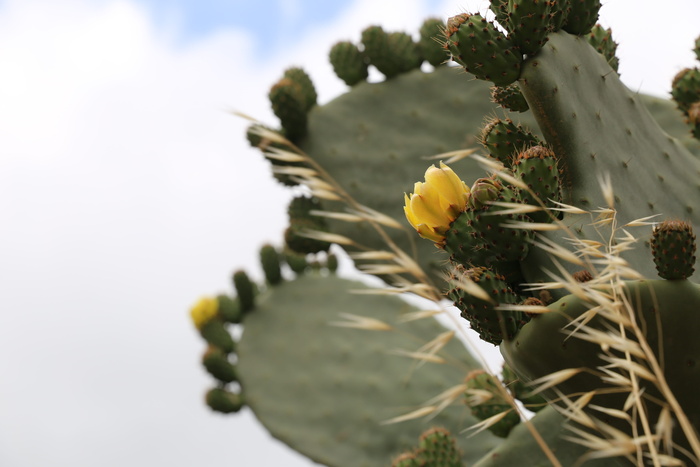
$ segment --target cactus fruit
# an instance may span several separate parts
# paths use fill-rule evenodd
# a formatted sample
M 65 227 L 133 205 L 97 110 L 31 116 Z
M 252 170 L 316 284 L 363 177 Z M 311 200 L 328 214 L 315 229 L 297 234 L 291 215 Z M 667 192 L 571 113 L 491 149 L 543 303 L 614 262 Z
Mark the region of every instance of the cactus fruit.
M 329 53 L 329 59 L 336 75 L 341 79 L 349 86 L 353 86 L 367 79 L 368 75 L 368 66 L 365 60 L 365 56 L 356 45 L 349 41 L 342 41 L 335 44 L 331 49 Z
M 451 287 L 446 295 L 461 312 L 461 316 L 470 323 L 472 329 L 476 331 L 481 339 L 495 345 L 499 345 L 504 340 L 511 340 L 517 332 L 529 319 L 524 313 L 517 311 L 509 311 L 497 309 L 499 305 L 520 303 L 521 299 L 511 288 L 503 276 L 495 273 L 484 267 L 467 269 L 457 264 L 448 282 Z M 466 290 L 462 284 L 465 280 L 475 283 L 484 291 L 488 298 L 474 296 Z
M 290 140 L 295 141 L 301 138 L 306 134 L 307 128 L 307 98 L 304 94 L 301 85 L 289 78 L 283 78 L 273 85 L 269 93 L 269 97 L 274 114 L 279 118 L 285 134 Z
M 529 110 L 529 106 L 516 83 L 504 87 L 496 86 L 492 87 L 492 91 L 491 95 L 494 102 L 504 108 L 514 112 L 525 112 Z
M 606 59 L 611 68 L 617 72 L 619 65 L 619 61 L 616 55 L 616 52 L 618 44 L 612 39 L 612 32 L 610 28 L 604 29 L 601 25 L 597 24 L 592 29 L 588 36 L 589 43 Z
M 422 55 L 426 61 L 435 67 L 442 65 L 448 60 L 449 56 L 439 42 L 438 38 L 445 28 L 445 24 L 443 20 L 436 18 L 427 18 L 422 24 L 419 31 L 420 36 L 419 45 Z
M 472 186 L 467 209 L 456 218 L 445 234 L 444 248 L 450 255 L 451 261 L 467 265 L 488 266 L 498 263 L 505 263 L 522 260 L 527 255 L 533 234 L 532 230 L 511 227 L 507 224 L 515 222 L 526 223 L 531 221 L 527 215 L 515 213 L 505 213 L 507 208 L 491 203 L 522 203 L 516 188 L 493 177 L 477 179 Z
M 512 40 L 499 31 L 494 25 L 479 14 L 463 14 L 452 17 L 448 20 L 445 35 L 445 47 L 451 54 L 453 59 L 477 78 L 490 81 L 499 86 L 505 86 L 514 82 L 518 79 L 522 62 L 522 53 Z
M 205 369 L 216 379 L 223 383 L 230 383 L 238 380 L 234 365 L 229 361 L 228 356 L 220 349 L 216 347 L 210 346 L 204 354 L 202 358 L 202 363 Z
M 550 31 L 550 24 L 553 2 L 545 0 L 508 0 L 508 19 L 510 24 L 508 28 L 511 32 L 510 36 L 524 54 L 531 55 L 535 54 L 544 44 L 547 36 Z
M 542 202 L 548 208 L 553 208 L 563 201 L 562 189 L 557 159 L 553 151 L 542 146 L 533 146 L 519 153 L 515 158 L 512 165 L 514 176 L 526 184 L 529 190 L 519 189 L 520 198 L 525 203 L 537 206 Z M 530 212 L 529 216 L 536 222 L 551 222 L 552 218 L 548 211 Z
M 696 239 L 691 225 L 686 222 L 673 220 L 663 222 L 654 228 L 651 240 L 651 246 L 654 262 L 660 277 L 667 280 L 681 280 L 689 278 L 694 272 L 696 245 Z
M 520 423 L 520 416 L 504 395 L 505 390 L 496 377 L 483 370 L 473 370 L 466 378 L 466 402 L 475 417 L 484 421 L 499 416 L 503 417 L 487 427 L 497 437 L 505 438 L 516 425 Z
M 680 109 L 685 112 L 694 103 L 700 101 L 700 69 L 696 68 L 685 68 L 676 74 L 673 80 L 671 94 Z
M 575 35 L 583 35 L 589 33 L 596 23 L 598 19 L 598 15 L 601 5 L 600 0 L 569 0 L 570 9 L 562 28 L 565 31 Z
M 481 143 L 489 152 L 491 156 L 497 159 L 507 166 L 511 164 L 514 155 L 530 146 L 540 144 L 540 140 L 532 133 L 521 126 L 516 124 L 510 119 L 494 119 L 484 126 L 481 136 Z
M 404 453 L 395 458 L 391 467 L 462 467 L 463 465 L 460 452 L 457 446 L 454 438 L 448 430 L 436 427 L 428 430 L 420 436 L 418 447 L 410 451 Z
M 226 414 L 239 412 L 244 407 L 244 402 L 241 395 L 231 392 L 221 388 L 213 388 L 207 392 L 205 397 L 206 403 L 212 410 Z

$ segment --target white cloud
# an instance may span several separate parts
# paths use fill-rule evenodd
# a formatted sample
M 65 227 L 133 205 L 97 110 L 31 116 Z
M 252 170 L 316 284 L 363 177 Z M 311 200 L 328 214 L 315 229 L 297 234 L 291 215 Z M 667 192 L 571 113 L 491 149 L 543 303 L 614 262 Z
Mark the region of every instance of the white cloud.
M 268 88 L 288 65 L 304 65 L 315 79 L 323 102 L 346 89 L 333 75 L 325 56 L 335 40 L 358 40 L 361 29 L 372 23 L 413 32 L 428 13 L 446 16 L 475 7 L 467 2 L 446 2 L 432 10 L 419 0 L 377 2 L 360 0 L 348 7 L 335 21 L 300 32 L 282 49 L 254 57 L 253 37 L 229 29 L 182 47 L 167 32 L 156 31 L 145 10 L 128 1 L 6 0 L 0 8 L 0 133 L 0 279 L 4 313 L 0 327 L 0 374 L 4 378 L 0 390 L 0 464 L 9 466 L 138 465 L 229 465 L 235 455 L 240 465 L 264 465 L 264 455 L 275 456 L 283 449 L 263 436 L 249 414 L 231 418 L 210 416 L 199 399 L 209 380 L 197 364 L 203 345 L 187 323 L 186 308 L 200 295 L 226 290 L 232 269 L 245 265 L 257 278 L 257 249 L 264 241 L 280 241 L 288 193 L 271 180 L 265 161 L 243 141 L 245 122 L 228 114 L 229 109 L 241 110 L 274 123 L 266 98 Z M 689 0 L 674 20 L 679 27 L 658 40 L 689 51 L 695 33 L 688 23 L 698 7 Z M 660 76 L 692 60 L 688 55 L 672 61 L 658 49 Z M 658 65 L 632 45 L 626 50 L 646 68 Z M 645 70 L 644 86 L 650 85 L 657 70 Z M 621 36 L 639 38 L 622 21 Z M 261 451 L 250 438 L 267 443 Z

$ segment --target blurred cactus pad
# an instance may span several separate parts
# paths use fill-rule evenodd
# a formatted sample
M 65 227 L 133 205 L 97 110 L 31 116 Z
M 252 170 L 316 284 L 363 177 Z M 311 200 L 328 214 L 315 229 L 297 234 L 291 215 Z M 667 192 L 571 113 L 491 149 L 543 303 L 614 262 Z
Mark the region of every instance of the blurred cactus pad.
M 216 382 L 205 398 L 212 410 L 228 413 L 251 409 L 271 434 L 314 461 L 328 466 L 699 465 L 698 412 L 694 389 L 700 386 L 699 356 L 693 333 L 700 295 L 693 281 L 696 246 L 692 227 L 700 222 L 699 74 L 696 62 L 678 74 L 672 85 L 673 101 L 628 90 L 620 79 L 613 31 L 596 24 L 601 3 L 596 0 L 491 0 L 490 11 L 427 19 L 416 34 L 368 26 L 357 43 L 342 41 L 332 47 L 327 58 L 348 91 L 320 105 L 312 78 L 300 68 L 290 66 L 270 88 L 270 104 L 279 122 L 252 122 L 245 137 L 268 159 L 275 178 L 298 195 L 288 208 L 290 223 L 280 247 L 266 245 L 260 250 L 265 282 L 257 285 L 241 270 L 232 275 L 235 292 L 200 301 L 191 311 L 195 326 L 206 342 L 202 363 Z M 499 347 L 509 365 L 501 376 L 489 372 L 465 342 L 477 337 Z M 360 273 L 376 276 L 374 288 L 336 276 L 336 248 L 342 248 Z M 404 301 L 409 294 L 431 304 L 419 308 Z M 367 81 L 378 73 L 385 79 Z

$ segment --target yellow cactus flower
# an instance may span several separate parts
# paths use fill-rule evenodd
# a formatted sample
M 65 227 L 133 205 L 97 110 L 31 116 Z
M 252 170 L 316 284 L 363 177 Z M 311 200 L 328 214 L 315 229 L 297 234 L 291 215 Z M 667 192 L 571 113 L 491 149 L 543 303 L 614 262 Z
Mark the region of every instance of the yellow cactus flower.
M 439 168 L 432 166 L 425 172 L 425 182 L 416 182 L 414 186 L 414 193 L 410 195 L 404 194 L 405 204 L 404 211 L 408 221 L 416 229 L 420 236 L 431 240 L 437 243 L 444 241 L 444 235 L 450 225 L 465 208 L 469 197 L 469 188 L 447 165 L 441 162 Z
M 219 306 L 217 298 L 202 298 L 191 308 L 190 312 L 191 318 L 196 328 L 200 330 L 217 315 Z

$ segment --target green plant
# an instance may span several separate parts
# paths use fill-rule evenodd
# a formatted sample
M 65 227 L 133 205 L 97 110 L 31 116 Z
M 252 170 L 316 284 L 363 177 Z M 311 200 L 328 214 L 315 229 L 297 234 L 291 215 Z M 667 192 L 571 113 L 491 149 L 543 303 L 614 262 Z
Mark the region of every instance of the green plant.
M 261 256 L 267 283 L 255 287 L 242 272 L 234 275 L 236 297 L 204 301 L 193 309 L 194 322 L 210 346 L 203 363 L 220 384 L 206 400 L 214 410 L 237 411 L 246 403 L 273 434 L 312 459 L 330 465 L 400 465 L 455 465 L 454 456 L 477 465 L 510 465 L 523 455 L 534 465 L 697 464 L 700 457 L 694 392 L 698 379 L 692 322 L 700 297 L 692 281 L 697 190 L 700 186 L 700 146 L 672 102 L 631 93 L 618 78 L 611 32 L 596 26 L 598 1 L 491 1 L 498 26 L 479 15 L 460 14 L 443 23 L 432 18 L 423 25 L 420 42 L 375 26 L 364 30 L 361 44 L 339 43 L 331 52 L 333 67 L 352 90 L 324 106 L 317 106 L 312 81 L 299 69 L 288 70 L 269 95 L 282 127 L 275 131 L 255 121 L 247 132 L 250 143 L 262 150 L 282 184 L 303 186 L 310 196 L 293 201 L 285 250 L 264 246 Z M 447 296 L 482 339 L 500 347 L 511 369 L 500 379 L 486 373 L 457 340 L 458 331 L 443 328 L 431 318 L 444 311 L 440 302 Z M 343 246 L 359 270 L 380 277 L 387 286 L 375 290 L 335 277 L 335 256 L 327 253 L 330 243 Z M 695 125 L 700 85 L 691 69 L 674 80 L 674 97 L 688 124 Z M 455 434 L 471 427 L 481 431 L 473 438 L 433 431 L 412 448 L 425 428 L 424 417 Z M 419 311 L 393 295 L 406 292 L 435 302 L 435 310 Z M 525 414 L 514 398 L 534 409 L 546 404 L 531 421 L 513 427 Z M 364 83 L 369 63 L 388 78 L 377 84 Z M 491 81 L 497 89 L 442 64 L 450 57 L 478 79 Z M 242 321 L 243 331 L 239 341 L 221 334 Z M 674 220 L 646 233 L 658 213 Z M 427 169 L 426 155 L 447 161 Z M 418 68 L 424 57 L 435 67 L 428 73 Z M 437 445 L 450 454 L 428 454 Z M 483 127 L 484 116 L 498 114 Z

